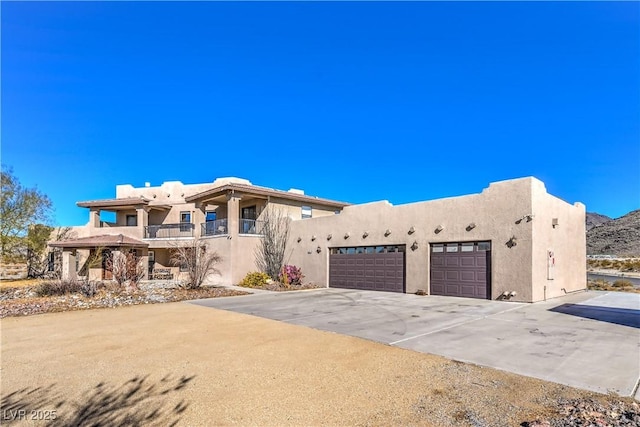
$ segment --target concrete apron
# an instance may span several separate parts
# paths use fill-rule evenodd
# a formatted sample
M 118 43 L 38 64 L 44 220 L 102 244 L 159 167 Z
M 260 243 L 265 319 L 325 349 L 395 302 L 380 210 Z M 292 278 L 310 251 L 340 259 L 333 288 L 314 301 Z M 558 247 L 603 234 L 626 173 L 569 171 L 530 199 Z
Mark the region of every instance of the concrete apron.
M 640 400 L 639 382 L 640 372 L 640 294 L 605 292 L 584 292 L 533 304 L 503 302 L 460 298 L 335 289 L 323 289 L 303 292 L 274 293 L 194 301 L 194 304 L 253 315 L 308 327 L 367 339 L 420 352 L 441 355 L 451 359 L 477 364 L 571 386 L 604 393 L 612 392 Z

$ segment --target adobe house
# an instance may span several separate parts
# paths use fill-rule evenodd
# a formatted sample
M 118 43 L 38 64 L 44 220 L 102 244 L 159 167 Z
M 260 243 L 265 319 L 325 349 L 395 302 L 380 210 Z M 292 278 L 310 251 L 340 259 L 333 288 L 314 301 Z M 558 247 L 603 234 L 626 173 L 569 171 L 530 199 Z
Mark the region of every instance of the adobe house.
M 289 246 L 292 251 L 288 262 L 302 268 L 306 280 L 333 287 L 413 293 L 421 291 L 427 294 L 531 302 L 543 300 L 586 288 L 586 258 L 585 207 L 582 203 L 569 204 L 547 193 L 544 184 L 536 178 L 529 177 L 492 183 L 482 193 L 395 206 L 386 201 L 347 206 L 338 215 L 292 222 Z
M 531 302 L 563 295 L 586 288 L 586 260 L 585 207 L 582 203 L 569 204 L 547 193 L 544 184 L 534 177 L 494 182 L 478 194 L 394 206 L 386 201 L 355 205 L 306 195 L 300 190 L 283 191 L 256 186 L 241 178 L 221 178 L 209 184 L 184 185 L 180 182 L 167 182 L 157 187 L 116 186 L 116 198 L 81 202 L 77 206 L 88 208 L 90 219 L 87 225 L 74 228 L 76 239 L 49 243 L 63 249 L 63 277 L 86 275 L 96 279 L 109 279 L 108 261 L 87 267 L 86 261 L 98 250 L 105 261 L 123 251 L 135 251 L 149 267 L 147 278 L 156 280 L 177 279 L 184 273 L 169 262 L 170 252 L 175 245 L 198 238 L 222 256 L 221 275 L 209 277 L 209 284 L 236 284 L 250 271 L 256 271 L 255 251 L 263 239 L 261 232 L 263 215 L 269 206 L 284 211 L 290 220 L 290 231 L 285 262 L 301 267 L 307 281 L 330 287 L 358 289 Z M 115 222 L 108 222 L 101 219 L 101 211 L 115 212 Z
M 186 185 L 178 181 L 166 182 L 159 186 L 134 187 L 130 185 L 116 185 L 116 198 L 76 202 L 78 206 L 89 209 L 89 220 L 86 225 L 72 228 L 73 239 L 49 243 L 50 247 L 62 248 L 63 278 L 88 277 L 93 280 L 111 280 L 110 261 L 124 251 L 134 251 L 148 267 L 146 279 L 169 280 L 184 278 L 185 272 L 170 262 L 171 249 L 197 238 L 222 256 L 222 262 L 217 267 L 221 274 L 209 277 L 208 284 L 238 283 L 249 271 L 256 270 L 254 253 L 262 238 L 260 234 L 265 210 L 269 207 L 281 209 L 292 221 L 335 214 L 348 204 L 306 195 L 302 190 L 293 189 L 282 191 L 253 185 L 246 179 L 230 177 L 217 179 L 212 183 Z M 111 212 L 115 220 L 109 221 L 100 216 L 105 212 Z M 102 256 L 95 256 L 98 251 Z

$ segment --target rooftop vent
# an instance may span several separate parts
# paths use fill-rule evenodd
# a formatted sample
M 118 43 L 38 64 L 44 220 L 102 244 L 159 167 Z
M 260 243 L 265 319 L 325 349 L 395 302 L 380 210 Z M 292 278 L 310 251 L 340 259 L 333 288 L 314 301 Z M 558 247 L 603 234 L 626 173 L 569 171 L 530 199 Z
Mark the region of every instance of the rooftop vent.
M 292 188 L 288 190 L 288 192 L 301 195 L 304 195 L 304 190 Z

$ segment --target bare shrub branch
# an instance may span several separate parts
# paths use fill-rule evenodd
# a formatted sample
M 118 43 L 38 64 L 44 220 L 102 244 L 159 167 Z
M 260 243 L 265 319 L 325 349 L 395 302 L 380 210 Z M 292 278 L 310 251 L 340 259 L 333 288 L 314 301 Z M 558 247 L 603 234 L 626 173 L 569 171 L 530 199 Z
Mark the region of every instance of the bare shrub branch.
M 170 261 L 173 265 L 180 266 L 182 270 L 187 272 L 188 278 L 187 288 L 192 289 L 199 288 L 210 274 L 220 274 L 220 271 L 215 266 L 222 261 L 222 257 L 215 251 L 208 250 L 206 244 L 199 239 L 193 239 L 192 241 L 172 248 Z
M 138 256 L 134 249 L 127 250 L 125 249 L 118 254 L 115 254 L 108 262 L 110 268 L 111 268 L 114 280 L 121 286 L 127 284 L 135 289 L 145 274 L 145 267 L 142 262 L 142 258 Z
M 272 280 L 277 280 L 284 262 L 286 247 L 290 229 L 290 219 L 282 209 L 269 206 L 262 214 L 261 218 L 263 222 L 262 234 L 263 236 L 260 246 L 256 249 L 256 263 L 259 269 L 267 274 Z

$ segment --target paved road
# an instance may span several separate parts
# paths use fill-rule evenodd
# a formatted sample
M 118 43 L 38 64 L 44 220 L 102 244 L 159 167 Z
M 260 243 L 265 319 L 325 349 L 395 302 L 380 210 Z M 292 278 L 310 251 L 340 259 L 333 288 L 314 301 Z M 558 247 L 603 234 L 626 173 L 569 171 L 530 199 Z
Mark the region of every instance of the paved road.
M 610 391 L 629 396 L 635 393 L 640 375 L 640 294 L 589 291 L 533 304 L 515 303 L 459 298 L 334 289 L 290 293 L 277 293 L 195 301 L 199 305 L 238 312 L 363 338 L 416 351 L 441 355 L 453 359 L 487 366 L 576 387 L 605 393 Z

